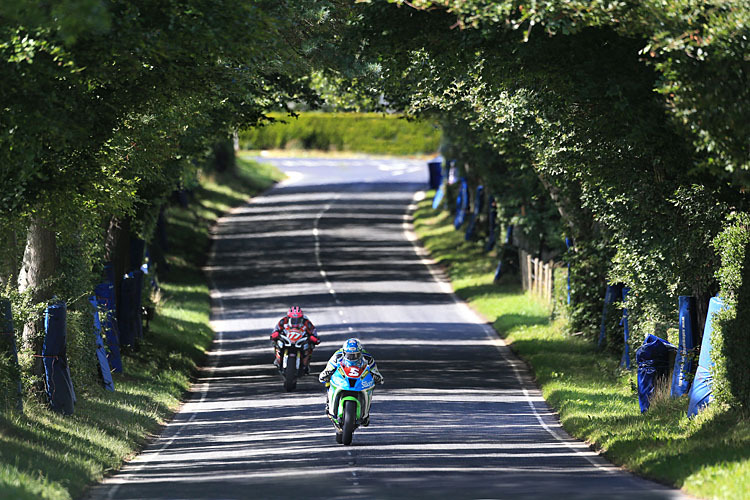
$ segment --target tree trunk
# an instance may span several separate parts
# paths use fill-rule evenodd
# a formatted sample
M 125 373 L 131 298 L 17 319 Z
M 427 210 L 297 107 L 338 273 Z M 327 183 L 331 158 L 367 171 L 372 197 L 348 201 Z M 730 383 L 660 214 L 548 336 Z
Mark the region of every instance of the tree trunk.
M 56 242 L 55 233 L 43 219 L 37 215 L 32 220 L 28 229 L 27 238 L 22 265 L 18 278 L 19 292 L 30 290 L 33 303 L 45 302 L 52 298 L 51 278 L 55 275 L 57 267 Z M 35 353 L 40 353 L 43 340 L 42 332 L 43 328 L 41 320 L 29 321 L 25 326 L 22 338 L 24 348 L 30 349 Z
M 120 292 L 122 279 L 128 268 L 130 259 L 130 218 L 122 219 L 113 217 L 110 221 L 105 240 L 105 260 L 111 263 L 113 267 L 115 304 L 116 311 L 120 311 Z
M 213 149 L 213 167 L 216 172 L 222 173 L 226 172 L 228 173 L 233 172 L 236 166 L 236 162 L 234 142 L 231 136 L 214 144 Z
M 18 248 L 18 239 L 15 231 L 7 231 L 0 240 L 0 286 L 4 287 L 6 284 L 16 282 L 19 269 Z

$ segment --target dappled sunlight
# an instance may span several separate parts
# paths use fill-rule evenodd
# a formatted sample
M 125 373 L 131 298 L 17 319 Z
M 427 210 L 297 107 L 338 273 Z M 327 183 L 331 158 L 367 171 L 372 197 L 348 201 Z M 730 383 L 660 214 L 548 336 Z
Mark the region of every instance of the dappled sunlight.
M 302 175 L 222 219 L 206 270 L 212 285 L 214 344 L 181 412 L 148 450 L 107 481 L 111 498 L 146 498 L 150 491 L 165 492 L 163 498 L 197 497 L 262 498 L 296 496 L 318 498 L 512 498 L 524 493 L 577 492 L 583 483 L 599 493 L 627 492 L 633 483 L 584 444 L 568 438 L 534 386 L 523 365 L 485 324 L 436 282 L 436 271 L 427 266 L 406 235 L 413 193 L 423 187 L 427 176 L 422 162 L 418 173 L 410 174 L 401 167 L 414 163 L 332 161 L 328 162 L 279 160 Z M 358 337 L 376 360 L 386 382 L 374 390 L 369 426 L 356 429 L 351 447 L 336 444 L 334 428 L 326 416 L 324 388 L 316 378 L 330 356 L 349 337 Z M 321 342 L 313 354 L 310 375 L 300 379 L 294 392 L 285 392 L 268 337 L 274 325 L 292 305 L 300 305 L 316 325 Z M 294 494 L 278 489 L 285 483 L 294 484 Z

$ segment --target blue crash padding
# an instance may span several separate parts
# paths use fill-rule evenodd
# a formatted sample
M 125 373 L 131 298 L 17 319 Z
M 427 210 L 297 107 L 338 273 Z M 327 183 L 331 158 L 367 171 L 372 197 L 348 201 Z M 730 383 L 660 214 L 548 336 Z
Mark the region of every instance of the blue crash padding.
M 117 321 L 115 313 L 114 291 L 114 287 L 111 280 L 95 286 L 95 295 L 99 306 L 103 308 L 104 312 L 104 321 L 102 324 L 102 332 L 105 338 L 107 347 L 109 351 L 107 357 L 111 369 L 116 373 L 122 373 L 123 369 L 119 345 L 119 330 L 117 327 Z
M 16 388 L 16 398 L 17 400 L 16 407 L 19 411 L 23 409 L 22 389 L 18 360 L 17 349 L 12 313 L 12 309 L 10 300 L 4 298 L 0 300 L 0 353 L 10 353 L 11 357 L 11 361 L 17 370 L 15 376 L 18 379 L 13 384 Z M 8 400 L 12 399 L 8 396 Z
M 650 399 L 654 391 L 657 381 L 667 378 L 669 367 L 669 353 L 673 350 L 677 350 L 675 346 L 663 339 L 651 334 L 649 334 L 644 341 L 643 345 L 636 350 L 636 358 L 638 369 L 637 376 L 639 405 L 642 413 L 648 410 L 650 403 Z
M 698 366 L 692 386 L 689 393 L 688 417 L 694 417 L 701 409 L 709 404 L 712 398 L 712 375 L 710 371 L 714 364 L 711 357 L 713 327 L 712 322 L 715 315 L 725 307 L 724 302 L 718 297 L 713 297 L 710 300 L 703 334 L 699 359 Z
M 114 391 L 114 382 L 112 378 L 110 366 L 105 349 L 103 340 L 101 335 L 102 327 L 99 315 L 100 314 L 99 305 L 96 296 L 90 296 L 89 301 L 93 308 L 92 313 L 96 347 L 96 352 L 99 363 L 99 368 L 105 390 Z
M 620 324 L 623 328 L 624 345 L 623 352 L 619 366 L 630 370 L 631 366 L 629 348 L 629 333 L 628 310 L 625 306 Z M 626 301 L 627 295 L 631 289 L 627 287 L 622 287 L 622 299 L 623 305 Z
M 467 228 L 465 234 L 465 241 L 471 241 L 474 235 L 475 230 L 477 221 L 483 209 L 483 195 L 484 187 L 481 185 L 477 187 L 476 193 L 474 199 L 474 205 L 471 217 Z
M 689 296 L 679 296 L 678 303 L 678 332 L 679 338 L 677 355 L 676 355 L 670 394 L 673 397 L 680 397 L 688 392 L 690 385 L 690 377 L 693 365 L 693 355 L 695 344 L 695 336 L 694 334 L 697 322 L 695 297 Z
M 464 223 L 467 209 L 468 209 L 469 203 L 468 185 L 466 180 L 462 178 L 456 202 L 456 213 L 454 221 L 454 226 L 457 230 Z
M 428 181 L 430 189 L 434 190 L 438 189 L 442 182 L 442 172 L 443 156 L 438 156 L 427 162 L 428 167 L 429 181 Z
M 433 199 L 432 205 L 432 209 L 437 209 L 442 201 L 444 197 L 445 193 L 445 184 L 441 184 L 438 188 Z
M 48 398 L 51 407 L 54 411 L 69 415 L 73 413 L 76 399 L 66 357 L 66 306 L 63 302 L 47 306 L 45 313 L 45 337 L 42 352 L 42 359 L 45 372 L 45 380 Z

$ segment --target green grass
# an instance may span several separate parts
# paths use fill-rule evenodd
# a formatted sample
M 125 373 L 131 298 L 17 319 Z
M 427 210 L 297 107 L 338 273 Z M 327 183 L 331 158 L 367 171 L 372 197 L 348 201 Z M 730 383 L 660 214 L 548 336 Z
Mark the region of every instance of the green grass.
M 556 313 L 553 321 L 549 306 L 521 290 L 516 277 L 504 277 L 499 284 L 492 283 L 497 256 L 484 253 L 478 245 L 464 241 L 462 232 L 455 231 L 447 213 L 431 210 L 429 198 L 421 202 L 415 215 L 415 228 L 420 239 L 435 260 L 444 267 L 457 293 L 490 322 L 511 347 L 530 365 L 546 400 L 558 413 L 562 424 L 569 433 L 592 444 L 613 462 L 646 477 L 681 488 L 693 495 L 706 498 L 737 499 L 750 498 L 750 416 L 734 410 L 713 407 L 691 420 L 686 417 L 687 398 L 670 399 L 667 388 L 654 396 L 650 410 L 642 416 L 637 401 L 635 370 L 628 372 L 618 368 L 619 357 L 597 351 L 593 342 L 564 334 L 564 315 Z
M 246 201 L 250 194 L 267 188 L 282 175 L 271 166 L 256 164 L 240 158 L 238 162 L 238 175 L 203 179 L 189 208 L 170 207 L 167 214 L 171 254 L 167 258 L 171 270 L 161 284 L 161 295 L 157 311 L 139 351 L 123 357 L 124 375 L 114 374 L 116 390 L 113 394 L 97 387 L 79 394 L 74 415 L 66 417 L 50 411 L 34 398 L 26 398 L 23 414 L 9 409 L 0 412 L 0 499 L 66 499 L 80 497 L 89 486 L 121 467 L 123 460 L 133 456 L 154 435 L 176 410 L 189 387 L 193 371 L 203 358 L 214 336 L 209 325 L 210 304 L 209 290 L 200 268 L 210 244 L 209 227 L 220 214 Z

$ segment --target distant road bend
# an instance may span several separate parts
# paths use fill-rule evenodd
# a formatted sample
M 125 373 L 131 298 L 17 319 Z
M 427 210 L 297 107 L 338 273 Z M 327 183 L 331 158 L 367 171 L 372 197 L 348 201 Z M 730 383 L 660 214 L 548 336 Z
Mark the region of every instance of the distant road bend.
M 426 262 L 411 233 L 409 213 L 415 193 L 426 185 L 427 171 L 424 161 L 368 159 L 259 159 L 273 162 L 288 173 L 290 179 L 221 219 L 208 268 L 214 301 L 213 324 L 218 336 L 191 398 L 159 437 L 144 452 L 92 492 L 93 499 L 408 498 L 466 499 L 471 498 L 614 498 L 661 499 L 684 498 L 680 492 L 631 475 L 608 463 L 581 442 L 569 438 L 545 403 L 525 369 L 492 330 L 455 297 Z M 300 304 L 318 327 L 323 342 L 314 355 L 314 375 L 346 338 L 356 335 L 375 356 L 387 382 L 375 391 L 370 427 L 357 429 L 350 447 L 335 444 L 333 427 L 324 415 L 324 392 L 315 375 L 301 380 L 295 393 L 286 393 L 272 363 L 269 331 L 291 304 Z

